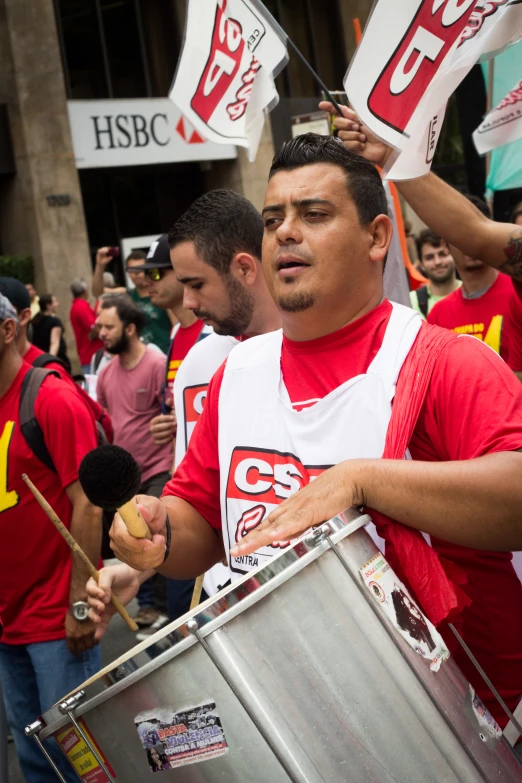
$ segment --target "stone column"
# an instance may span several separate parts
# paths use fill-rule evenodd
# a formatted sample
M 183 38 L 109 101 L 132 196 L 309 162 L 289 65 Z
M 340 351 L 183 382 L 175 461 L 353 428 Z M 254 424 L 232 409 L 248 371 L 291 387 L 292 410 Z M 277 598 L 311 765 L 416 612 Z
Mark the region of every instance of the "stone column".
M 59 314 L 65 324 L 70 358 L 77 359 L 73 333 L 67 319 L 71 300 L 69 285 L 74 277 L 83 277 L 90 282 L 92 270 L 78 174 L 75 163 L 68 118 L 66 93 L 53 4 L 52 0 L 0 0 L 0 101 L 8 104 L 17 174 L 2 188 L 0 204 L 0 232 L 5 253 L 30 253 L 34 259 L 37 291 L 54 293 L 60 301 Z M 46 198 L 54 194 L 68 194 L 70 202 L 67 206 L 51 206 Z

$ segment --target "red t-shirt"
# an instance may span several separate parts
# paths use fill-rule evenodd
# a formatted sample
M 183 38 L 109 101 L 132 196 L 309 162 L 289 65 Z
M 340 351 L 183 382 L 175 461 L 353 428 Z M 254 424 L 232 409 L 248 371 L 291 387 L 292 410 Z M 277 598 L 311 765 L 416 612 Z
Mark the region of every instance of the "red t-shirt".
M 70 312 L 70 320 L 75 336 L 78 354 L 82 366 L 90 363 L 93 355 L 98 349 L 103 347 L 103 343 L 100 339 L 90 340 L 88 336 L 90 331 L 96 320 L 96 316 L 95 312 L 87 301 L 81 298 L 76 298 L 72 304 Z
M 506 319 L 506 330 L 508 333 L 509 347 L 508 364 L 513 371 L 522 372 L 522 283 L 512 280 L 513 290 L 513 294 L 510 300 L 508 313 Z
M 171 343 L 168 359 L 167 370 L 167 382 L 171 392 L 172 392 L 175 378 L 179 368 L 190 350 L 197 342 L 204 327 L 203 321 L 197 320 L 195 323 L 187 327 L 179 326 Z
M 462 338 L 449 345 L 435 368 L 426 399 L 409 447 L 413 460 L 442 461 L 471 459 L 485 454 L 522 448 L 522 386 L 506 365 L 478 341 Z M 513 709 L 522 693 L 522 587 L 512 567 L 510 554 L 472 550 L 431 538 L 436 551 L 464 568 L 468 577 L 467 593 L 473 598 L 472 606 L 463 613 L 461 633 Z M 291 400 L 297 409 L 325 396 L 342 383 L 366 371 L 380 347 L 391 312 L 391 304 L 385 301 L 371 312 L 335 333 L 313 341 L 295 342 L 284 338 L 281 359 L 283 378 Z M 218 399 L 224 371 L 224 364 L 211 380 L 204 410 L 194 430 L 186 456 L 165 489 L 165 494 L 181 497 L 193 505 L 214 528 L 221 530 L 218 443 Z M 500 723 L 506 722 L 465 657 L 459 650 L 454 657 Z
M 57 472 L 51 471 L 33 454 L 19 429 L 19 403 L 23 379 L 30 368 L 25 362 L 7 392 L 0 400 L 0 520 L 2 532 L 2 544 L 0 548 L 0 613 L 4 626 L 3 642 L 10 644 L 27 644 L 65 638 L 64 620 L 68 606 L 72 556 L 68 546 L 37 503 L 21 478 L 25 472 L 54 509 L 66 527 L 70 527 L 73 508 L 64 489 L 77 480 L 79 465 L 84 456 L 97 445 L 94 419 L 71 384 L 50 375 L 43 383 L 35 402 L 35 414 Z
M 427 317 L 427 321 L 449 329 L 461 334 L 473 336 L 484 342 L 501 355 L 504 360 L 508 362 L 509 350 L 509 340 L 505 326 L 505 320 L 508 313 L 513 295 L 513 287 L 511 279 L 506 275 L 499 273 L 495 282 L 482 296 L 476 299 L 465 299 L 461 287 L 433 306 Z
M 45 365 L 45 369 L 53 370 L 58 373 L 61 379 L 70 383 L 76 385 L 72 377 L 63 365 L 58 362 L 52 362 L 52 361 Z M 35 346 L 31 343 L 29 348 L 23 357 L 24 361 L 32 366 L 37 357 L 46 353 Z

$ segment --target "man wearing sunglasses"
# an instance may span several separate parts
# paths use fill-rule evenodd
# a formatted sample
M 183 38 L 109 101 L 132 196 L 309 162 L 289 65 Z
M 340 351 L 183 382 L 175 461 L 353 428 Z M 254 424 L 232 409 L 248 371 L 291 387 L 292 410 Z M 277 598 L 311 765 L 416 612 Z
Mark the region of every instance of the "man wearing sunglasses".
M 167 235 L 165 233 L 153 243 L 144 264 L 134 267 L 134 271 L 143 271 L 150 281 L 149 294 L 152 304 L 163 310 L 171 310 L 178 322 L 172 329 L 167 361 L 164 394 L 163 414 L 169 417 L 170 429 L 175 425 L 175 418 L 171 413 L 173 406 L 173 385 L 178 370 L 189 351 L 197 342 L 210 334 L 213 330 L 197 318 L 191 310 L 185 309 L 183 299 L 183 286 L 177 279 L 172 267 Z

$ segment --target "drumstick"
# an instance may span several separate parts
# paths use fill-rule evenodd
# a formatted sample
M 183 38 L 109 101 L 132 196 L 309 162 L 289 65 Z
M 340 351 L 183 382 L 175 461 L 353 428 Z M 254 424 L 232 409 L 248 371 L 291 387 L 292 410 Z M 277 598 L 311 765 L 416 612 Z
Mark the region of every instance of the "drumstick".
M 203 583 L 204 578 L 205 574 L 201 574 L 203 575 L 198 576 L 195 582 L 194 588 L 191 601 L 190 608 L 191 612 L 200 602 Z
M 22 478 L 43 510 L 70 547 L 86 567 L 91 575 L 98 584 L 99 581 L 99 573 L 87 556 L 59 518 L 50 505 L 28 477 L 26 474 L 22 474 Z M 137 631 L 138 627 L 118 598 L 111 591 L 111 603 L 132 631 Z
M 118 446 L 107 444 L 94 449 L 83 458 L 79 470 L 79 480 L 83 490 L 90 501 L 94 505 L 110 511 L 117 510 L 131 535 L 136 538 L 152 538 L 151 533 L 137 506 L 134 496 L 138 493 L 141 482 L 141 470 L 132 455 L 124 449 Z

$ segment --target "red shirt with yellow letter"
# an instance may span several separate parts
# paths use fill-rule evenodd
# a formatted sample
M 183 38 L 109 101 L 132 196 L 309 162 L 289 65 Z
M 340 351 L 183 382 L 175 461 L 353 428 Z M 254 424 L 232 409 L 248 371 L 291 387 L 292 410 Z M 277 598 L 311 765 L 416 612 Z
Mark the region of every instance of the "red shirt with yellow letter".
M 461 287 L 433 306 L 427 317 L 429 323 L 444 327 L 461 334 L 476 337 L 488 345 L 499 354 L 504 360 L 508 361 L 509 344 L 505 327 L 505 320 L 510 308 L 510 300 L 515 295 L 511 278 L 503 274 L 499 274 L 493 285 L 481 297 L 466 299 Z
M 65 637 L 65 617 L 69 604 L 69 592 L 71 573 L 71 553 L 66 543 L 39 506 L 22 479 L 25 472 L 50 504 L 68 529 L 71 521 L 72 507 L 65 489 L 77 480 L 79 465 L 85 454 L 98 445 L 94 418 L 72 384 L 51 375 L 43 382 L 35 402 L 35 416 L 44 436 L 44 440 L 56 470 L 50 470 L 33 454 L 20 430 L 19 408 L 23 379 L 31 367 L 24 362 L 14 381 L 0 401 L 0 521 L 2 532 L 2 545 L 0 549 L 0 613 L 4 626 L 3 644 L 25 644 L 57 640 Z

